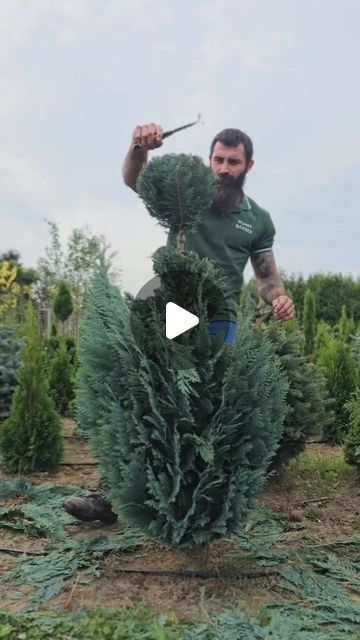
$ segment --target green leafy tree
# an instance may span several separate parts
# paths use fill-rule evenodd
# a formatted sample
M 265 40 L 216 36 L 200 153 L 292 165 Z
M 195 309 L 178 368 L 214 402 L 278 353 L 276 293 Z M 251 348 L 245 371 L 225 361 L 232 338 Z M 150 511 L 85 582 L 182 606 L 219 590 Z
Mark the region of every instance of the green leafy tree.
M 72 326 L 74 335 L 77 335 L 79 323 L 82 315 L 84 300 L 89 283 L 94 273 L 101 261 L 104 259 L 115 282 L 120 277 L 113 265 L 113 259 L 116 253 L 110 253 L 104 237 L 93 235 L 87 227 L 73 229 L 68 240 L 66 248 L 62 246 L 59 227 L 56 223 L 47 221 L 50 231 L 50 244 L 45 251 L 46 255 L 39 260 L 38 265 L 39 278 L 36 290 L 36 298 L 41 308 L 51 308 L 55 297 L 59 289 L 59 281 L 66 281 L 71 294 L 73 307 L 72 312 Z
M 35 269 L 31 268 L 24 267 L 21 261 L 21 257 L 19 252 L 15 250 L 8 250 L 10 251 L 3 252 L 0 256 L 0 263 L 4 262 L 8 262 L 11 268 L 16 267 L 17 271 L 16 280 L 20 286 L 27 290 L 26 288 L 31 286 L 37 281 L 38 275 Z
M 329 395 L 334 401 L 335 420 L 333 424 L 326 426 L 323 432 L 324 438 L 329 442 L 333 444 L 342 443 L 349 429 L 350 421 L 350 416 L 348 406 L 348 402 L 355 389 L 358 377 L 356 364 L 352 356 L 350 346 L 339 339 L 334 338 L 322 349 L 319 351 L 316 362 L 317 366 L 322 370 L 326 380 L 326 385 Z
M 195 228 L 202 212 L 208 209 L 214 196 L 216 184 L 210 170 L 197 157 L 169 155 L 152 161 L 138 180 L 138 190 L 150 213 L 177 236 L 177 248 L 163 247 L 154 254 L 153 263 L 161 284 L 152 297 L 142 300 L 124 297 L 110 281 L 105 268 L 100 269 L 94 280 L 89 294 L 80 345 L 77 403 L 77 419 L 89 439 L 103 475 L 110 488 L 109 496 L 116 511 L 155 538 L 176 548 L 190 548 L 242 530 L 249 510 L 265 483 L 267 470 L 281 436 L 285 411 L 286 384 L 270 341 L 245 322 L 239 327 L 235 345 L 227 347 L 220 336 L 211 336 L 207 326 L 217 306 L 224 279 L 214 264 L 184 249 L 184 237 L 189 230 Z M 164 328 L 165 305 L 169 300 L 186 307 L 192 299 L 192 310 L 201 320 L 197 326 L 173 340 L 166 339 Z
M 65 255 L 61 244 L 60 231 L 58 225 L 54 222 L 46 220 L 49 228 L 50 236 L 50 245 L 45 248 L 45 256 L 40 258 L 38 262 L 37 268 L 39 276 L 36 289 L 36 298 L 40 307 L 46 308 L 50 308 L 55 293 L 58 280 L 64 277 L 64 271 Z
M 289 333 L 277 323 L 271 322 L 268 326 L 263 328 L 267 333 L 275 346 L 275 352 L 279 357 L 283 371 L 287 378 L 289 385 L 286 400 L 288 407 L 288 411 L 284 424 L 284 431 L 275 457 L 272 463 L 273 468 L 279 469 L 291 459 L 299 454 L 305 447 L 307 439 L 311 436 L 319 435 L 326 429 L 330 429 L 334 422 L 334 414 L 332 410 L 332 401 L 329 397 L 325 387 L 325 378 L 310 360 L 309 356 L 304 355 L 304 339 L 300 331 Z
M 15 328 L 10 326 L 0 326 L 0 423 L 9 417 L 10 413 L 12 399 L 17 383 L 17 376 L 21 361 L 21 354 L 22 340 L 16 337 L 15 332 Z
M 316 318 L 315 297 L 313 292 L 308 289 L 305 294 L 304 305 L 303 323 L 304 337 L 304 351 L 305 355 L 311 356 L 313 354 L 315 346 L 316 326 Z
M 22 355 L 22 365 L 18 374 L 18 385 L 14 394 L 11 415 L 5 422 L 0 433 L 0 447 L 4 464 L 8 471 L 22 473 L 55 469 L 61 459 L 63 447 L 60 421 L 48 390 L 47 380 L 43 363 L 41 345 L 36 318 L 29 305 L 27 317 L 26 343 Z
M 301 321 L 303 320 L 304 299 L 306 289 L 310 289 L 314 293 L 316 300 L 316 315 L 317 321 L 323 321 L 332 326 L 337 324 L 341 311 L 342 306 L 345 305 L 350 317 L 354 318 L 356 324 L 360 324 L 360 278 L 355 279 L 352 277 L 337 273 L 318 273 L 312 274 L 305 280 L 303 276 L 287 275 L 284 272 L 282 275 L 285 288 L 291 295 L 294 300 L 297 314 Z
M 345 440 L 345 460 L 350 464 L 360 468 L 360 387 L 357 388 L 353 396 L 348 403 L 348 407 L 350 418 L 350 428 Z
M 315 294 L 317 302 L 317 318 L 323 320 L 332 326 L 336 325 L 340 316 L 342 306 L 345 305 L 350 316 L 353 316 L 356 322 L 360 322 L 360 279 L 354 279 L 350 276 L 346 276 L 342 274 L 330 273 L 325 274 L 313 274 L 308 278 L 307 285 Z

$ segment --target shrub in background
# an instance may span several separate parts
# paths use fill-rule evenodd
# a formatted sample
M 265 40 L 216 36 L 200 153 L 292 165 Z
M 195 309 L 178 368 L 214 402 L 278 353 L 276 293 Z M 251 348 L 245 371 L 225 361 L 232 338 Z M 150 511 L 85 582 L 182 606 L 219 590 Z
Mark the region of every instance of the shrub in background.
M 54 401 L 57 412 L 62 416 L 69 416 L 69 406 L 74 397 L 74 369 L 71 363 L 70 357 L 65 340 L 60 338 L 60 343 L 51 360 L 49 367 L 49 391 Z
M 329 395 L 334 401 L 333 405 L 335 416 L 334 422 L 325 426 L 323 430 L 323 436 L 325 440 L 332 444 L 339 444 L 343 442 L 345 437 L 349 430 L 350 424 L 350 418 L 349 409 L 347 404 L 356 388 L 358 377 L 357 367 L 351 352 L 350 345 L 336 338 L 331 338 L 327 345 L 318 352 L 316 360 L 316 364 L 324 374 L 326 381 L 326 385 Z
M 350 417 L 350 428 L 345 440 L 345 459 L 349 464 L 357 466 L 360 470 L 360 387 L 358 387 L 348 404 L 348 408 Z
M 37 320 L 29 304 L 27 313 L 26 334 L 26 340 L 22 355 L 22 363 L 18 376 L 18 385 L 14 393 L 11 416 L 5 421 L 0 433 L 0 446 L 3 462 L 7 470 L 13 473 L 30 473 L 36 471 L 50 470 L 56 468 L 61 459 L 63 451 L 63 442 L 61 432 L 61 423 L 48 389 L 47 378 L 43 362 L 41 341 L 39 335 Z
M 304 351 L 305 355 L 311 356 L 313 353 L 315 348 L 316 324 L 316 316 L 315 295 L 311 290 L 307 289 L 305 294 L 304 305 L 303 320 L 304 342 Z
M 24 340 L 16 338 L 16 331 L 14 327 L 8 326 L 0 326 L 0 423 L 9 417 L 10 413 L 13 394 L 16 388 L 18 371 L 21 363 L 21 348 Z
M 272 462 L 272 467 L 278 470 L 292 458 L 296 456 L 305 448 L 306 442 L 310 436 L 319 435 L 326 429 L 330 429 L 334 422 L 334 414 L 332 410 L 332 401 L 329 397 L 325 387 L 325 378 L 310 360 L 309 356 L 304 356 L 304 338 L 300 332 L 287 332 L 284 327 L 272 321 L 267 327 L 263 327 L 275 345 L 275 352 L 278 356 L 289 384 L 286 399 L 288 410 L 284 425 L 284 429 L 279 448 Z

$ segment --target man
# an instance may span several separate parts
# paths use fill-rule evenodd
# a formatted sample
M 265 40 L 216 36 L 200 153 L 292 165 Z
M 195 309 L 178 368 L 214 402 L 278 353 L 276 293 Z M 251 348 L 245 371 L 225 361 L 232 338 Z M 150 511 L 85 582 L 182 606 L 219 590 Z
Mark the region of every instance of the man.
M 294 316 L 294 303 L 285 293 L 283 284 L 277 270 L 272 249 L 275 233 L 275 229 L 269 214 L 244 194 L 243 188 L 247 174 L 254 165 L 252 140 L 246 134 L 237 129 L 225 129 L 215 136 L 211 144 L 209 160 L 212 171 L 219 179 L 219 188 L 211 210 L 202 220 L 196 232 L 186 239 L 186 248 L 195 250 L 201 257 L 208 257 L 222 267 L 227 277 L 226 307 L 222 318 L 211 324 L 210 329 L 212 333 L 225 330 L 227 344 L 234 341 L 238 300 L 243 280 L 243 273 L 249 257 L 256 277 L 260 296 L 272 307 L 275 320 L 291 320 Z M 152 124 L 136 127 L 133 133 L 132 141 L 123 166 L 124 183 L 135 191 L 138 175 L 147 162 L 149 150 L 159 148 L 162 144 L 163 129 L 158 125 Z M 175 238 L 169 233 L 168 243 L 175 244 Z
M 235 338 L 237 309 L 245 266 L 250 258 L 257 282 L 259 294 L 272 307 L 274 319 L 286 321 L 292 319 L 295 313 L 293 301 L 285 293 L 283 284 L 277 270 L 272 249 L 275 233 L 275 229 L 269 214 L 244 193 L 243 188 L 246 176 L 254 165 L 252 140 L 244 133 L 237 129 L 225 129 L 215 136 L 211 144 L 209 160 L 211 169 L 219 180 L 218 190 L 210 211 L 203 217 L 196 231 L 186 237 L 186 248 L 194 250 L 202 257 L 209 257 L 224 270 L 227 284 L 225 298 L 226 309 L 210 325 L 210 333 L 224 332 L 226 344 L 232 344 Z M 136 192 L 137 179 L 148 159 L 148 152 L 162 146 L 163 129 L 158 125 L 152 124 L 136 127 L 133 133 L 131 144 L 123 165 L 123 177 L 125 184 Z M 71 497 L 64 505 L 65 509 L 77 518 L 88 521 L 97 519 L 108 523 L 115 522 L 117 516 L 111 510 L 111 505 L 98 494 L 85 498 Z M 174 235 L 169 233 L 168 244 L 177 244 Z

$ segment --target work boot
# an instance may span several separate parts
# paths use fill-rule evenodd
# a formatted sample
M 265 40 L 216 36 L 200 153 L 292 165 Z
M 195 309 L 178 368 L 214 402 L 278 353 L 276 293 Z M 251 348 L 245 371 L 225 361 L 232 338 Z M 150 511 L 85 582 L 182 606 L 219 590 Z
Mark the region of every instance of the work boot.
M 118 517 L 112 510 L 111 503 L 99 494 L 94 494 L 86 497 L 72 496 L 63 503 L 63 507 L 69 514 L 82 521 L 89 522 L 96 521 L 98 520 L 107 524 L 111 524 L 115 523 Z

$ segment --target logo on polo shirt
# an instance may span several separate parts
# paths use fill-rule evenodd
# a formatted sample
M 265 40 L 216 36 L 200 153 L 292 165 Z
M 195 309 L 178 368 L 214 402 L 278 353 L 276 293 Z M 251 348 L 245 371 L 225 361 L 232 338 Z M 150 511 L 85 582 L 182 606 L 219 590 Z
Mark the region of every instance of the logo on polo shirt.
M 249 223 L 245 222 L 241 220 L 237 220 L 239 221 L 235 224 L 236 228 L 251 234 L 253 233 L 252 225 Z

